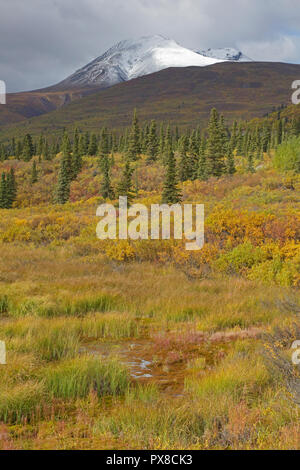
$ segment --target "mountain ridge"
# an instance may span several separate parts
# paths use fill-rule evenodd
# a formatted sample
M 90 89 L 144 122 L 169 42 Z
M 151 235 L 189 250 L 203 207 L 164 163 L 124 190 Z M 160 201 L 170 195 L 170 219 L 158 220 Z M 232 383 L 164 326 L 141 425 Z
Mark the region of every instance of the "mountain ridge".
M 31 118 L 14 125 L 2 127 L 3 138 L 24 134 L 28 132 L 36 135 L 45 132 L 61 132 L 64 127 L 71 129 L 78 128 L 98 132 L 103 125 L 111 128 L 120 129 L 130 125 L 133 109 L 137 108 L 141 122 L 153 119 L 173 123 L 185 128 L 206 122 L 211 108 L 216 107 L 229 122 L 235 119 L 245 120 L 261 116 L 272 111 L 273 107 L 277 107 L 291 103 L 291 84 L 300 75 L 300 65 L 296 64 L 243 62 L 239 63 L 224 62 L 205 67 L 170 68 L 116 85 L 105 90 L 99 91 L 42 116 Z

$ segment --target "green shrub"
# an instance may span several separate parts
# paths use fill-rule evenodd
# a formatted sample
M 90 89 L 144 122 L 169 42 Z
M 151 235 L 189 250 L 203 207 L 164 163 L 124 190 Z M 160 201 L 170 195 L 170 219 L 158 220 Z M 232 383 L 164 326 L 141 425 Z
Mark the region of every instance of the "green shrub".
M 231 251 L 227 253 L 223 254 L 216 260 L 215 265 L 218 270 L 222 272 L 231 273 L 241 273 L 247 269 L 251 268 L 254 265 L 259 263 L 264 260 L 265 256 L 261 248 L 253 246 L 250 242 L 246 242 L 241 244 L 236 247 Z
M 286 261 L 281 260 L 279 255 L 271 260 L 268 260 L 259 265 L 253 266 L 249 274 L 248 273 L 248 278 L 252 280 L 260 280 L 262 283 L 269 284 L 275 283 L 282 286 L 292 286 L 294 283 L 294 278 L 296 274 L 297 269 L 295 264 L 290 260 Z
M 295 171 L 300 172 L 300 137 L 294 137 L 283 143 L 278 147 L 275 154 L 273 163 L 274 163 L 275 168 L 286 171 L 291 170 Z

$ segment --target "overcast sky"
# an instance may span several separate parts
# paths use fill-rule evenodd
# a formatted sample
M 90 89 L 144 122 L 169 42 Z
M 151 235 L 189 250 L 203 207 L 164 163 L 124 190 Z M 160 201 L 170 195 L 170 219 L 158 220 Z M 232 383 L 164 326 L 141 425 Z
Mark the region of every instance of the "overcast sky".
M 9 91 L 18 91 L 39 88 L 58 82 L 102 53 L 115 43 L 121 40 L 145 35 L 160 34 L 174 39 L 183 46 L 198 49 L 213 47 L 236 47 L 255 60 L 283 61 L 300 63 L 300 0 L 294 0 L 0 0 L 0 80 L 5 80 Z

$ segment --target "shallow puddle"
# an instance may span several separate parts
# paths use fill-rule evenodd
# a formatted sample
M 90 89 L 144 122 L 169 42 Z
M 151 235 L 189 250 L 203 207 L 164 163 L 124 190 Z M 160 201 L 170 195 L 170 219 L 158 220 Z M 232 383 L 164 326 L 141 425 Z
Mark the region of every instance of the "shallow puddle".
M 152 342 L 148 339 L 146 340 L 139 340 L 135 342 L 123 342 L 118 344 L 112 343 L 97 343 L 85 345 L 81 348 L 81 352 L 87 353 L 102 357 L 115 356 L 119 358 L 121 363 L 125 364 L 129 369 L 132 380 L 147 383 L 156 383 L 162 390 L 175 395 L 183 394 L 184 379 L 186 368 L 186 361 L 179 361 L 172 363 L 166 363 L 164 354 L 154 351 Z
M 132 380 L 144 383 L 155 383 L 162 391 L 174 396 L 180 396 L 183 394 L 185 377 L 188 373 L 187 364 L 189 360 L 203 358 L 209 368 L 211 362 L 210 357 L 213 353 L 210 348 L 208 349 L 199 344 L 189 345 L 182 350 L 158 348 L 151 339 L 147 338 L 134 341 L 124 341 L 119 343 L 105 342 L 92 343 L 82 346 L 81 351 L 82 352 L 105 358 L 109 356 L 116 356 L 120 362 L 128 367 Z

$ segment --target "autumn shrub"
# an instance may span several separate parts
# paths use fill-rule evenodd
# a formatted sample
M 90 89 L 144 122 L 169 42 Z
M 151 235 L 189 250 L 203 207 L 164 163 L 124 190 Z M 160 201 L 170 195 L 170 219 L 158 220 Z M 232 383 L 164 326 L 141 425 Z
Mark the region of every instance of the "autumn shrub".
M 294 137 L 283 143 L 277 148 L 273 161 L 275 168 L 286 171 L 290 170 L 294 170 L 300 172 L 300 137 Z
M 252 267 L 252 266 L 261 262 L 264 260 L 264 254 L 261 248 L 253 246 L 250 242 L 246 242 L 237 246 L 227 253 L 222 254 L 215 262 L 215 267 L 222 272 L 229 273 L 243 273 Z
M 282 286 L 299 286 L 300 276 L 300 263 L 294 262 L 290 260 L 283 260 L 278 256 L 277 256 L 270 260 L 267 260 L 260 264 L 252 267 L 252 268 L 247 277 L 252 280 L 258 280 L 265 284 L 266 283 L 270 284 L 275 283 Z

